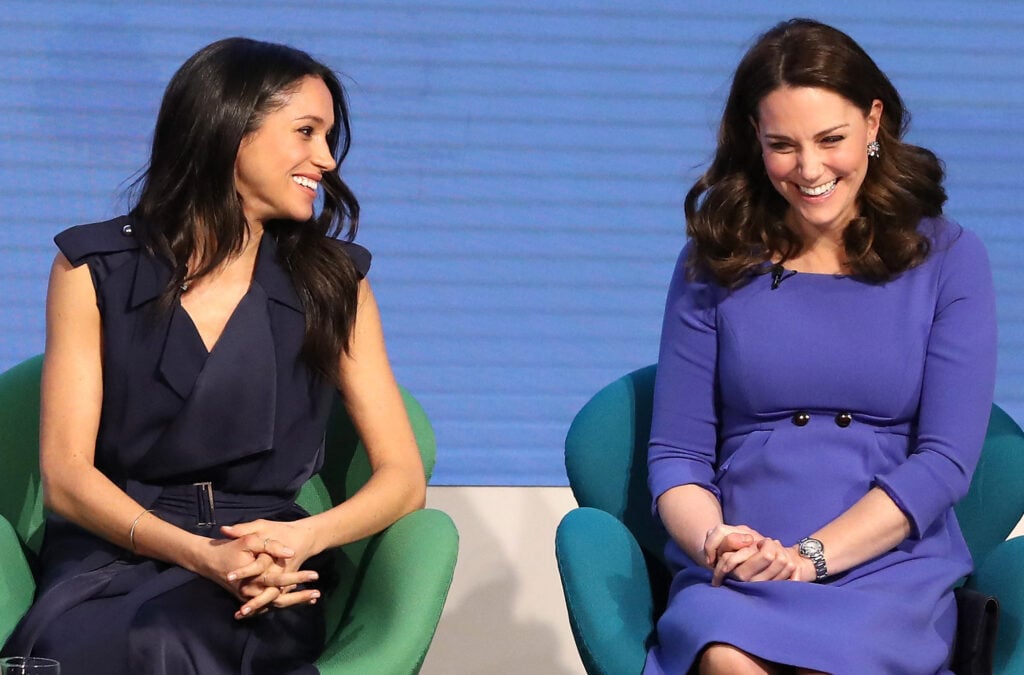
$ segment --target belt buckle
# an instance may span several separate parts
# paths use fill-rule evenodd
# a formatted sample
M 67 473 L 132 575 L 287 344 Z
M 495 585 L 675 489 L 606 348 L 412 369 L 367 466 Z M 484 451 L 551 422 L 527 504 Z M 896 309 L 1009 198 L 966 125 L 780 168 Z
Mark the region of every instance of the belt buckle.
M 196 525 L 199 527 L 211 527 L 216 525 L 214 498 L 212 482 L 207 481 L 193 483 L 196 493 L 197 512 L 196 510 Z

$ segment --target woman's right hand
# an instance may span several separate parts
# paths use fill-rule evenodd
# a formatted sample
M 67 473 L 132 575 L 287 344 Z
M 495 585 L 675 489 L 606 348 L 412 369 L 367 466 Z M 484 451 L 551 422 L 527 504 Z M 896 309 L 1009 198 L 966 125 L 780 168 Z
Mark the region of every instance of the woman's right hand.
M 250 600 L 252 594 L 243 591 L 243 587 L 267 572 L 277 559 L 282 564 L 295 553 L 278 542 L 270 540 L 262 540 L 253 534 L 234 539 L 222 539 L 204 538 L 198 548 L 194 563 L 190 566 L 193 571 L 219 585 L 244 603 Z M 243 568 L 247 569 L 247 575 L 239 576 L 236 571 Z
M 744 525 L 733 526 L 722 523 L 714 526 L 706 532 L 702 548 L 705 558 L 705 566 L 711 569 L 715 568 L 723 554 L 734 552 L 755 544 L 765 538 L 754 530 Z

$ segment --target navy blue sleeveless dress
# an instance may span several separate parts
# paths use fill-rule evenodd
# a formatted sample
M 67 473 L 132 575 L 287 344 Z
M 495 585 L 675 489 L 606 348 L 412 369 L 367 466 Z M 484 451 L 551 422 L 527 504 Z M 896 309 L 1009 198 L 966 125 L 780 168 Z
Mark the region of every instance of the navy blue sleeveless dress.
M 204 536 L 219 537 L 219 526 L 262 518 L 290 521 L 307 515 L 294 501 L 300 486 L 323 465 L 323 433 L 336 389 L 298 359 L 306 328 L 303 308 L 269 233 L 263 235 L 250 289 L 237 306 L 214 349 L 209 353 L 189 316 L 177 302 L 169 311 L 158 312 L 155 301 L 170 279 L 170 268 L 140 249 L 130 216 L 68 229 L 55 238 L 58 247 L 73 265 L 89 265 L 102 318 L 104 396 L 95 456 L 96 466 L 141 504 L 165 520 Z M 232 618 L 241 603 L 213 582 L 175 566 L 133 555 L 52 514 L 48 518 L 41 552 L 38 591 L 35 602 L 6 644 L 2 653 L 51 657 L 61 661 L 63 675 L 126 674 L 309 674 L 325 640 L 321 605 L 274 610 L 247 621 Z M 369 269 L 370 253 L 357 245 L 340 242 L 362 276 Z M 322 571 L 320 587 L 329 586 L 327 554 L 308 560 L 305 567 Z

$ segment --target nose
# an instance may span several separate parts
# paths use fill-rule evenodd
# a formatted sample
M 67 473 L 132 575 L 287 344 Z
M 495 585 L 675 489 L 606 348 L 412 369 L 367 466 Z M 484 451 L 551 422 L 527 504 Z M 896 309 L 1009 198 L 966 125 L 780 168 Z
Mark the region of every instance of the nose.
M 819 154 L 815 149 L 807 149 L 800 151 L 798 158 L 798 170 L 801 176 L 807 181 L 812 182 L 817 178 L 821 176 L 823 172 L 823 163 Z
M 313 159 L 313 163 L 323 172 L 329 172 L 336 168 L 337 163 L 332 154 L 325 137 L 316 146 L 316 150 Z

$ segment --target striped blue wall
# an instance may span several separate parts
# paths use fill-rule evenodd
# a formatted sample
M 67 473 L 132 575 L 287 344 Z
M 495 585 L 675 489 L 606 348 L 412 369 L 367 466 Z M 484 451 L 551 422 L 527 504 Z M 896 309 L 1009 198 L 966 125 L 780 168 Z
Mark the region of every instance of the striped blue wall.
M 391 353 L 399 378 L 422 400 L 435 425 L 440 447 L 436 484 L 564 485 L 561 446 L 571 417 L 593 392 L 623 372 L 655 361 L 664 292 L 682 237 L 681 199 L 707 159 L 731 70 L 753 36 L 780 19 L 803 14 L 833 23 L 858 39 L 892 77 L 915 114 L 912 139 L 937 151 L 948 163 L 949 213 L 983 236 L 995 265 L 1002 342 L 997 400 L 1024 421 L 1024 252 L 1019 162 L 1024 155 L 1024 4 L 1006 1 L 720 2 L 598 2 L 572 1 L 323 2 L 295 0 L 232 2 L 37 2 L 7 1 L 0 41 L 0 370 L 42 349 L 45 276 L 54 251 L 50 237 L 65 226 L 116 215 L 125 209 L 120 190 L 143 163 L 162 88 L 178 65 L 197 48 L 222 36 L 239 35 L 288 42 L 312 52 L 346 75 L 354 117 L 354 149 L 345 170 L 365 209 L 359 239 L 376 253 L 372 277 L 382 308 Z

